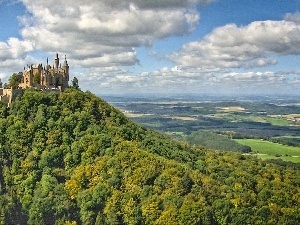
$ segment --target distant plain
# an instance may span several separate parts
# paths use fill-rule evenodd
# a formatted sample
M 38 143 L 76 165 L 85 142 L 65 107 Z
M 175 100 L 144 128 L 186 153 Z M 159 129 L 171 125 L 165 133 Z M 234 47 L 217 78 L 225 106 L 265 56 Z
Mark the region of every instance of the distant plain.
M 202 96 L 188 95 L 166 96 L 162 97 L 158 95 L 152 96 L 144 95 L 146 96 L 105 96 L 104 99 L 118 108 L 126 115 L 136 122 L 144 126 L 161 132 L 170 135 L 174 138 L 182 140 L 188 135 L 199 130 L 216 132 L 240 143 L 251 147 L 253 155 L 262 159 L 281 159 L 287 161 L 300 163 L 300 107 L 299 96 Z

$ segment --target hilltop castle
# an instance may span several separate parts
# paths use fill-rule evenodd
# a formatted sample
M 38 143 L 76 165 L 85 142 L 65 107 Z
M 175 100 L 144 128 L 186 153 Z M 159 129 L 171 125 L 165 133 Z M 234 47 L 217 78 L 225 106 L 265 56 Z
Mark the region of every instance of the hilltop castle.
M 69 66 L 67 62 L 66 57 L 62 65 L 60 64 L 58 54 L 56 54 L 56 59 L 55 57 L 53 66 L 48 65 L 48 57 L 47 62 L 45 66 L 41 64 L 35 65 L 27 65 L 27 68 L 24 67 L 24 71 L 18 73 L 19 78 L 20 82 L 17 89 L 10 88 L 6 88 L 0 89 L 0 99 L 7 98 L 9 104 L 19 95 L 23 93 L 23 89 L 29 87 L 45 91 L 59 91 L 59 92 L 63 91 L 68 87 L 69 77 Z
M 24 89 L 27 87 L 35 87 L 39 89 L 57 89 L 61 91 L 65 91 L 63 90 L 68 87 L 69 75 L 69 66 L 66 59 L 66 56 L 62 67 L 60 63 L 59 64 L 59 59 L 58 54 L 56 54 L 56 58 L 54 60 L 54 65 L 51 67 L 48 63 L 48 57 L 46 66 L 43 67 L 42 64 L 27 66 L 27 68 L 24 67 L 24 71 L 21 75 L 23 79 L 21 83 L 19 84 L 19 88 Z

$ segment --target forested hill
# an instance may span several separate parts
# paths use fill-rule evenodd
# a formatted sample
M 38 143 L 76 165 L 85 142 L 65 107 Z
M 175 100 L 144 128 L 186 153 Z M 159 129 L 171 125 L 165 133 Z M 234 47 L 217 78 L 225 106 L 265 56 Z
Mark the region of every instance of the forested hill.
M 59 95 L 55 93 L 46 93 L 28 90 L 8 108 L 1 103 L 0 115 L 0 224 L 128 224 L 132 225 L 145 224 L 190 224 L 300 224 L 300 182 L 299 169 L 288 166 L 282 166 L 254 159 L 237 153 L 210 151 L 199 148 L 192 148 L 182 143 L 173 141 L 162 135 L 133 123 L 119 111 L 91 93 L 70 88 Z

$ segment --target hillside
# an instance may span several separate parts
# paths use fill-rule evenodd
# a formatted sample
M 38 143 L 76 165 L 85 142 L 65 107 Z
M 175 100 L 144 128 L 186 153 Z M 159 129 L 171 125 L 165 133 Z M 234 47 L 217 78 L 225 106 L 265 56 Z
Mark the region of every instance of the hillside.
M 119 111 L 91 93 L 70 88 L 61 94 L 37 92 L 27 89 L 23 96 L 13 103 L 9 109 L 2 103 L 0 111 L 0 224 L 163 224 L 297 224 L 300 220 L 300 184 L 299 167 L 285 164 L 281 165 L 255 159 L 231 152 L 207 151 L 203 148 L 192 148 L 183 143 L 173 141 L 161 134 L 144 128 L 132 122 Z
M 233 140 L 229 139 L 229 137 L 224 135 L 218 134 L 214 132 L 210 131 L 206 131 L 201 130 L 194 132 L 193 132 L 185 137 L 186 141 L 191 145 L 201 145 L 211 149 L 214 149 L 226 151 L 241 152 L 245 153 L 247 152 L 251 152 L 251 148 L 248 146 L 240 144 Z

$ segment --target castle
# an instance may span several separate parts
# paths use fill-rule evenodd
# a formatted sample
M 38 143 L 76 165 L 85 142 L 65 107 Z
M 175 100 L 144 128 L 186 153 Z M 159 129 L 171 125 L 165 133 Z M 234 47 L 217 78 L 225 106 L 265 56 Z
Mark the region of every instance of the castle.
M 48 91 L 59 91 L 59 92 L 63 91 L 68 87 L 69 77 L 69 66 L 67 62 L 66 55 L 62 66 L 59 61 L 58 52 L 54 61 L 53 67 L 48 64 L 48 57 L 47 62 L 45 66 L 41 64 L 35 65 L 27 65 L 27 68 L 24 67 L 24 71 L 18 73 L 19 78 L 20 82 L 17 89 L 10 88 L 6 88 L 0 89 L 0 101 L 6 97 L 9 105 L 17 96 L 22 94 L 24 89 L 28 87 L 34 88 L 39 90 Z
M 63 90 L 68 87 L 69 75 L 69 66 L 66 59 L 66 56 L 62 67 L 60 63 L 59 64 L 59 59 L 58 54 L 56 54 L 56 58 L 54 60 L 54 65 L 51 67 L 48 63 L 48 57 L 46 66 L 43 67 L 42 64 L 27 66 L 27 68 L 24 68 L 24 72 L 21 74 L 23 79 L 19 86 L 20 89 L 24 89 L 28 87 L 34 87 L 38 89 L 57 89 L 61 91 L 65 91 Z

